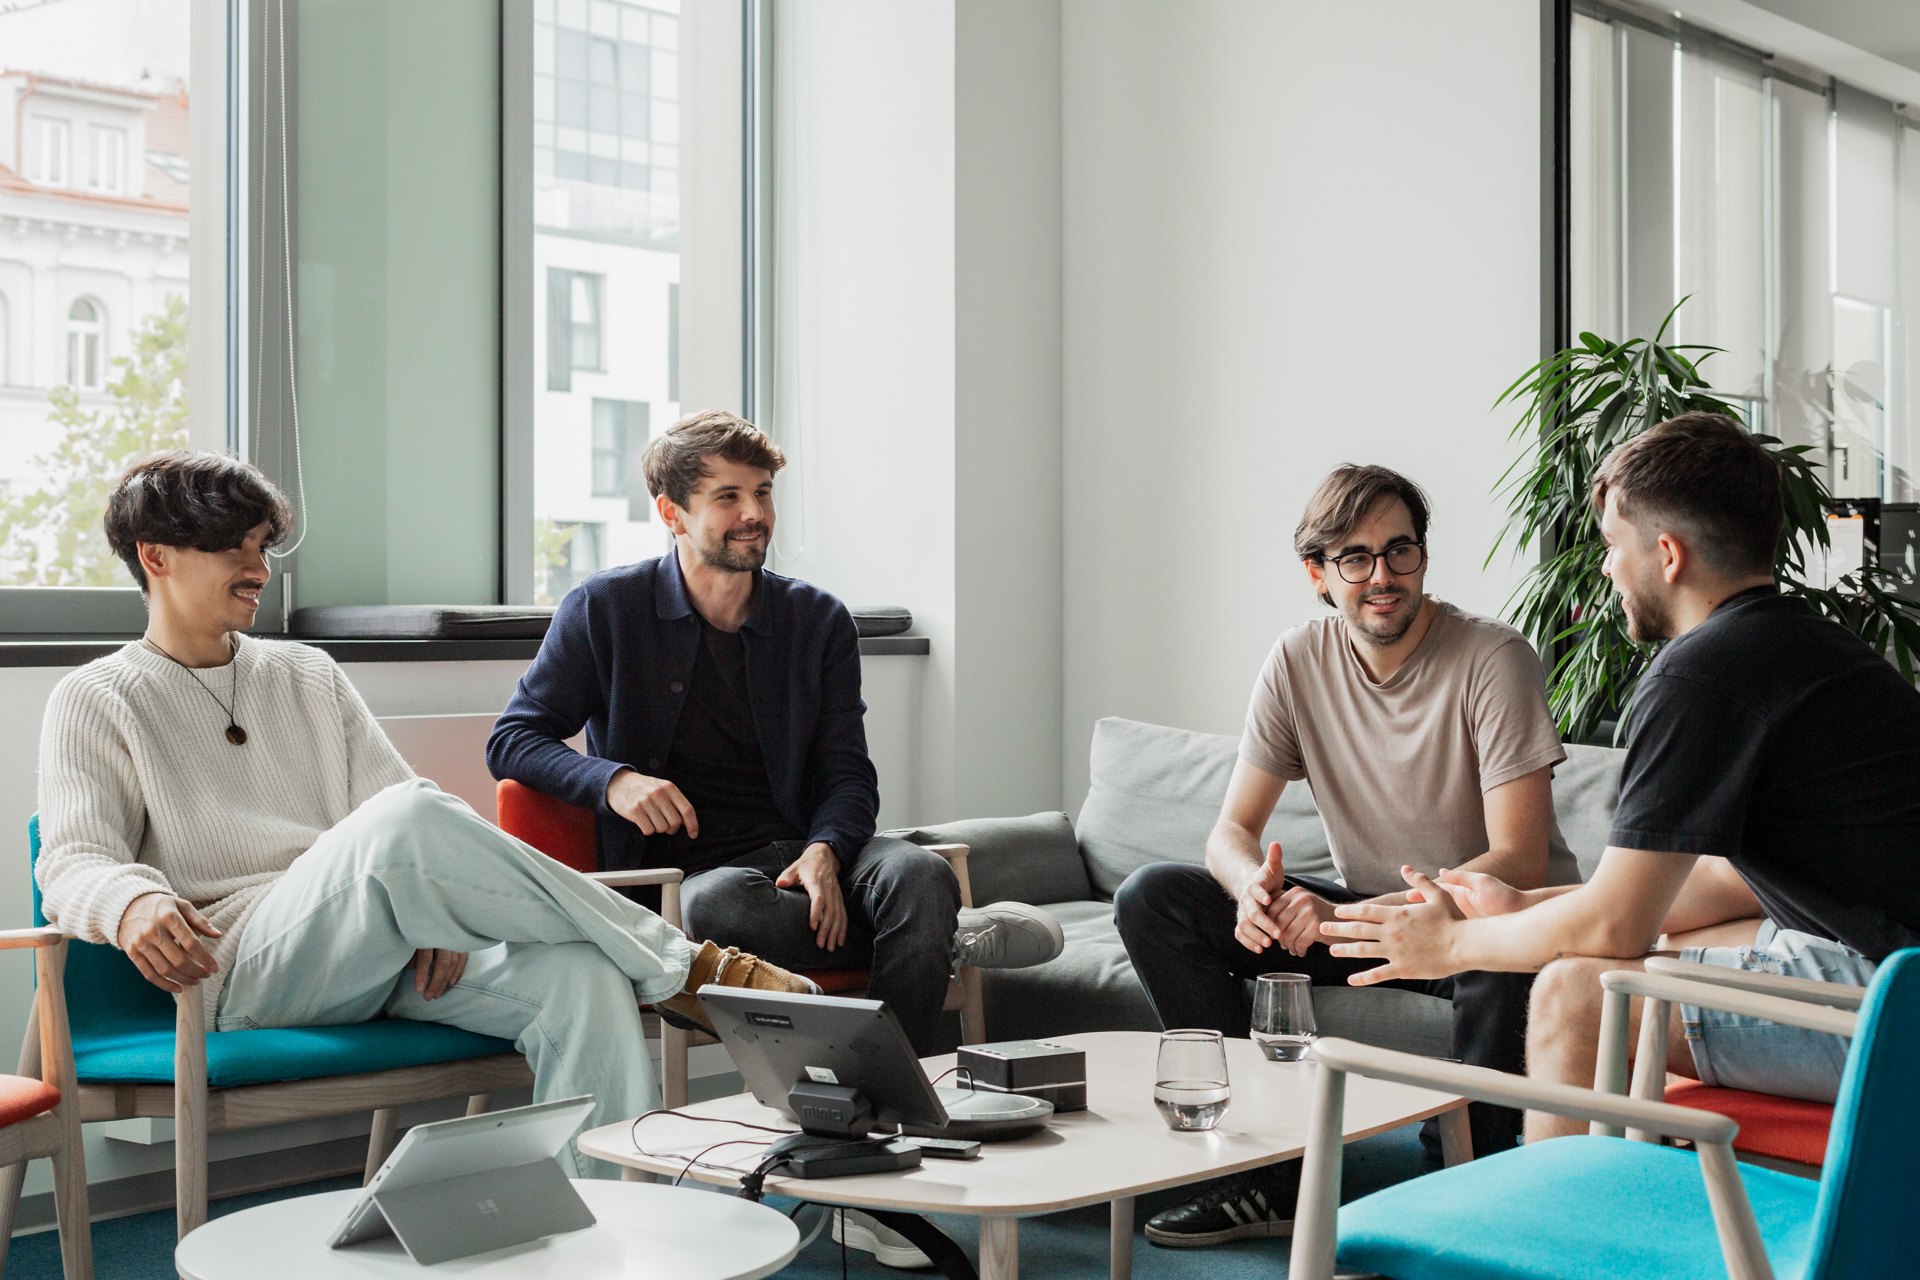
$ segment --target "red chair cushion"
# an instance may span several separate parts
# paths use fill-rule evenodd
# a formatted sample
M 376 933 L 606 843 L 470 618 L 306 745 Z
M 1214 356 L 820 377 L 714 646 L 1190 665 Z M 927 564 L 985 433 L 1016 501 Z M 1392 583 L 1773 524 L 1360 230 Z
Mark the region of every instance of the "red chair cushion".
M 498 824 L 503 830 L 575 870 L 585 873 L 597 871 L 596 838 L 593 813 L 510 780 L 501 780 L 497 786 Z M 809 971 L 805 974 L 829 994 L 864 990 L 870 979 L 869 969 Z
M 512 780 L 501 780 L 497 786 L 498 824 L 503 830 L 571 868 L 586 874 L 597 870 L 596 837 L 593 813 L 537 791 Z
M 1732 1144 L 1737 1150 L 1816 1167 L 1823 1166 L 1833 1111 L 1831 1105 L 1716 1087 L 1687 1081 L 1669 1084 L 1665 1096 L 1666 1102 L 1718 1113 L 1738 1121 L 1740 1128 Z
M 803 975 L 816 983 L 824 993 L 831 994 L 863 991 L 869 983 L 871 975 L 869 969 L 843 969 L 839 970 L 812 970 L 802 971 Z
M 50 1110 L 60 1103 L 61 1097 L 58 1089 L 39 1080 L 27 1077 L 0 1074 L 0 1127 L 9 1126 Z

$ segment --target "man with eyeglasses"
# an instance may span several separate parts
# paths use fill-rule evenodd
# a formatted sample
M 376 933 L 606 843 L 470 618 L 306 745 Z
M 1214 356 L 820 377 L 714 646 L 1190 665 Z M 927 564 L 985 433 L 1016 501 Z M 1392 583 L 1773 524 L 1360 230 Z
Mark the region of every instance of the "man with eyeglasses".
M 1531 887 L 1579 883 L 1578 868 L 1552 817 L 1551 773 L 1566 755 L 1547 703 L 1540 661 L 1519 631 L 1424 594 L 1428 500 L 1413 481 L 1381 466 L 1343 466 L 1322 481 L 1295 532 L 1294 547 L 1314 588 L 1336 614 L 1292 628 L 1278 639 L 1255 685 L 1239 750 L 1219 819 L 1206 844 L 1206 866 L 1163 862 L 1140 868 L 1118 889 L 1114 915 L 1130 957 L 1163 1025 L 1250 1034 L 1245 981 L 1272 972 L 1307 973 L 1316 985 L 1339 985 L 1372 963 L 1333 956 L 1319 933 L 1341 903 L 1405 904 L 1404 868 L 1482 872 Z M 1191 1201 L 1151 1218 L 1145 1232 L 1158 1245 L 1195 1248 L 1247 1237 L 1290 1235 L 1300 1164 L 1290 1162 L 1213 1183 Z M 1507 1072 L 1524 1072 L 1529 974 L 1469 972 L 1446 979 L 1387 984 L 1452 1000 L 1452 1057 Z M 1260 837 L 1286 785 L 1302 780 L 1311 787 L 1342 883 L 1287 873 L 1279 843 L 1261 851 Z M 1470 1113 L 1477 1155 L 1512 1146 L 1520 1131 L 1520 1112 L 1475 1104 Z

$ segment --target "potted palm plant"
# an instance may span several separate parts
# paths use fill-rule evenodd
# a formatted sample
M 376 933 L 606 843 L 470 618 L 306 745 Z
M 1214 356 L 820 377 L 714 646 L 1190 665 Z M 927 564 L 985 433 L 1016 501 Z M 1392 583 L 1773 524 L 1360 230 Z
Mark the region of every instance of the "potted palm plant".
M 1744 422 L 1744 412 L 1712 391 L 1697 367 L 1717 349 L 1698 345 L 1664 345 L 1672 311 L 1652 338 L 1613 342 L 1583 331 L 1578 345 L 1558 352 L 1526 371 L 1495 403 L 1522 409 L 1512 435 L 1525 449 L 1499 483 L 1509 517 L 1487 560 L 1507 546 L 1519 554 L 1537 546 L 1541 554 L 1508 601 L 1507 615 L 1532 641 L 1549 667 L 1549 700 L 1564 737 L 1574 741 L 1609 740 L 1655 648 L 1630 640 L 1618 597 L 1600 571 L 1605 549 L 1588 497 L 1594 472 L 1612 448 L 1668 418 L 1693 410 L 1720 413 Z M 1911 683 L 1920 646 L 1920 607 L 1896 594 L 1888 572 L 1871 564 L 1827 587 L 1807 582 L 1809 552 L 1829 546 L 1826 519 L 1831 496 L 1805 445 L 1787 445 L 1775 436 L 1757 435 L 1782 468 L 1785 523 L 1774 564 L 1782 591 L 1802 597 L 1892 660 Z

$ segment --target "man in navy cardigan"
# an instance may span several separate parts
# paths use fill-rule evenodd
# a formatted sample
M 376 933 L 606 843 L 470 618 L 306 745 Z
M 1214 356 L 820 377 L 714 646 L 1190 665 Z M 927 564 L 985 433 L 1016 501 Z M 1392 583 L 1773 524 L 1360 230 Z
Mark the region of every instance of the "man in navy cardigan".
M 488 744 L 491 772 L 595 812 L 600 868 L 681 867 L 686 932 L 796 969 L 871 968 L 868 996 L 889 1003 L 918 1052 L 931 1054 L 953 965 L 1012 967 L 1049 960 L 1063 948 L 1059 926 L 1045 912 L 1014 902 L 963 913 L 956 879 L 942 857 L 902 840 L 875 836 L 878 782 L 865 745 L 857 628 L 847 608 L 824 590 L 764 570 L 774 525 L 773 478 L 785 460 L 768 436 L 732 414 L 714 410 L 685 419 L 650 444 L 643 463 L 660 518 L 675 537 L 674 553 L 596 575 L 568 594 Z M 585 726 L 586 755 L 565 743 Z

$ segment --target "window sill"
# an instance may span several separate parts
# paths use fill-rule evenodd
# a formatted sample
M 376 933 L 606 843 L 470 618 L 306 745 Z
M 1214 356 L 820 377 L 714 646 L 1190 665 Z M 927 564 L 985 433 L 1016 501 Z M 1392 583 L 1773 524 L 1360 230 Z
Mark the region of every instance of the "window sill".
M 542 641 L 531 639 L 458 639 L 394 640 L 316 639 L 301 641 L 328 653 L 339 663 L 486 661 L 493 660 L 530 661 L 537 653 Z M 135 636 L 0 639 L 0 667 L 76 667 L 113 653 Z M 862 656 L 924 656 L 930 654 L 930 639 L 924 636 L 863 637 L 859 643 Z

